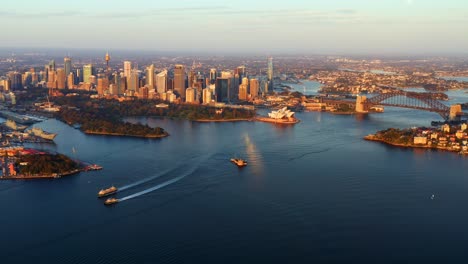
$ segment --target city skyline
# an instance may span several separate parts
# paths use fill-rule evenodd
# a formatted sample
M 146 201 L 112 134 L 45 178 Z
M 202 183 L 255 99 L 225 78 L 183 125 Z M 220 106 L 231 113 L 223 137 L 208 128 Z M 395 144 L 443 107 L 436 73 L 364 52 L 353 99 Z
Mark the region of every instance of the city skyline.
M 281 3 L 262 1 L 249 2 L 241 0 L 234 4 L 208 0 L 193 3 L 188 1 L 169 2 L 127 1 L 85 1 L 65 2 L 51 0 L 38 2 L 23 0 L 3 4 L 0 21 L 11 26 L 5 28 L 5 37 L 0 48 L 44 48 L 150 50 L 165 52 L 206 52 L 215 54 L 252 52 L 273 53 L 341 53 L 403 54 L 468 53 L 468 36 L 463 34 L 467 20 L 468 3 L 455 0 L 446 1 L 390 0 L 378 1 L 362 0 L 348 1 L 336 0 L 324 2 L 295 0 Z M 77 34 L 83 31 L 87 34 Z

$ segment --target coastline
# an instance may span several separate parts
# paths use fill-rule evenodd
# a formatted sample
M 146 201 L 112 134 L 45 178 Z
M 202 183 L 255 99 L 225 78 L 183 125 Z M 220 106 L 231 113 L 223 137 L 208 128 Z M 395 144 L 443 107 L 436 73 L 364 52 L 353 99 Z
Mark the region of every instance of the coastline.
M 247 121 L 252 122 L 250 121 L 255 121 L 255 118 L 239 118 L 237 119 L 217 119 L 219 120 L 213 119 L 204 119 L 188 120 L 190 121 L 203 123 L 220 122 L 238 122 Z
M 443 151 L 455 153 L 458 153 L 462 155 L 468 155 L 468 153 L 465 153 L 458 150 L 454 150 L 446 147 L 430 146 L 425 145 L 405 144 L 391 142 L 375 137 L 375 135 L 368 135 L 364 137 L 365 140 L 370 141 L 378 142 L 395 147 L 406 148 L 415 148 L 433 150 Z
M 98 132 L 86 130 L 87 131 L 82 131 L 86 134 L 93 135 L 112 136 L 126 137 L 145 138 L 149 138 L 153 139 L 158 138 L 163 138 L 169 136 L 169 135 L 166 131 L 164 134 L 160 135 L 143 135 L 145 136 L 126 134 L 118 133 L 102 132 Z
M 291 120 L 293 121 L 287 120 L 280 120 L 267 117 L 256 117 L 255 120 L 261 122 L 271 123 L 281 125 L 293 125 L 299 123 L 300 121 L 299 119 Z
M 0 177 L 0 180 L 25 180 L 44 179 L 55 179 L 68 176 L 74 175 L 79 173 L 85 171 L 84 169 L 76 169 L 74 170 L 62 173 L 58 173 L 43 175 L 18 175 L 5 177 L 3 176 Z

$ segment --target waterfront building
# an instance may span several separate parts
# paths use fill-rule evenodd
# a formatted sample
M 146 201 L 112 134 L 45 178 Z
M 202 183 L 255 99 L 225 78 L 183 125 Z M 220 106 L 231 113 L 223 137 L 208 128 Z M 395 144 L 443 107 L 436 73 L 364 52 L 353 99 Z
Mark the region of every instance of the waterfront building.
M 204 89 L 203 88 L 202 100 L 203 104 L 208 104 L 212 102 L 212 90 L 208 87 Z
M 174 84 L 173 88 L 183 99 L 185 96 L 185 68 L 183 65 L 177 64 L 174 68 Z
M 123 74 L 124 72 L 124 77 L 127 77 L 125 78 L 129 79 L 131 74 L 132 68 L 132 63 L 129 61 L 124 61 L 124 69 Z
M 251 98 L 253 99 L 258 97 L 259 91 L 259 87 L 260 85 L 258 80 L 254 78 L 250 80 L 250 91 L 249 93 Z
M 186 94 L 185 99 L 186 97 L 186 103 L 195 103 L 195 91 L 197 91 L 193 88 L 187 88 L 186 90 Z
M 216 81 L 216 101 L 219 102 L 227 102 L 229 99 L 229 94 L 230 80 L 232 79 L 228 78 L 218 77 Z
M 58 68 L 56 72 L 56 76 L 57 88 L 60 89 L 65 89 L 66 87 L 66 77 L 64 68 Z
M 239 91 L 238 96 L 239 100 L 244 100 L 244 101 L 248 99 L 248 88 L 249 82 L 248 78 L 244 77 L 242 80 L 242 82 L 239 86 Z
M 161 94 L 166 92 L 167 90 L 167 86 L 168 72 L 169 71 L 165 70 L 156 75 L 156 84 L 157 92 Z
M 90 79 L 91 76 L 94 75 L 94 68 L 92 64 L 88 64 L 83 66 L 83 82 L 86 83 L 92 83 Z
M 70 72 L 71 74 L 72 69 L 72 65 L 71 58 L 69 57 L 65 57 L 64 60 L 64 66 L 65 72 L 65 76 L 69 76 Z

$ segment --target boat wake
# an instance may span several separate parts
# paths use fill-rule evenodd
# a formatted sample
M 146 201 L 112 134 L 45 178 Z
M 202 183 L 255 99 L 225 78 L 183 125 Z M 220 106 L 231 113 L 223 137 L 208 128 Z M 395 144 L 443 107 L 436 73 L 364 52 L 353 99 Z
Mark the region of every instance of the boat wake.
M 122 198 L 118 201 L 121 202 L 128 200 L 144 195 L 162 188 L 174 183 L 175 183 L 192 174 L 198 168 L 196 167 L 195 167 L 187 173 L 183 175 L 167 181 L 157 185 L 153 187 L 134 194 Z
M 167 169 L 161 173 L 151 177 L 143 179 L 134 183 L 122 187 L 118 187 L 118 192 L 124 191 L 137 186 L 153 180 L 163 176 L 175 169 Z

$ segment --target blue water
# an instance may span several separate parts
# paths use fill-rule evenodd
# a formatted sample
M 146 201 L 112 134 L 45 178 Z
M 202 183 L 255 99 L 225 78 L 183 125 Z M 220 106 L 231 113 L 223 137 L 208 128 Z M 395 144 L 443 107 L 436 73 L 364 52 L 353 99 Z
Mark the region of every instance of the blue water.
M 56 120 L 48 120 L 38 125 L 57 134 L 56 145 L 34 145 L 35 147 L 53 150 L 104 166 L 104 170 L 85 173 L 57 180 L 0 182 L 0 256 L 2 263 L 298 263 L 464 263 L 468 254 L 466 250 L 468 214 L 466 207 L 468 203 L 468 158 L 453 153 L 395 148 L 362 140 L 363 136 L 385 128 L 429 125 L 430 121 L 439 118 L 437 114 L 406 109 L 387 108 L 385 113 L 366 116 L 344 116 L 315 112 L 296 114 L 302 122 L 294 126 L 281 127 L 259 122 L 223 123 L 199 123 L 137 117 L 131 120 L 165 128 L 172 136 L 159 140 L 89 136 Z M 108 208 L 95 195 L 103 187 L 128 185 L 148 178 L 152 179 L 117 194 L 116 198 L 133 197 Z M 241 170 L 228 161 L 234 155 L 247 159 L 249 165 Z

